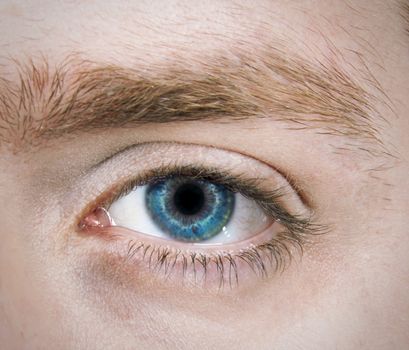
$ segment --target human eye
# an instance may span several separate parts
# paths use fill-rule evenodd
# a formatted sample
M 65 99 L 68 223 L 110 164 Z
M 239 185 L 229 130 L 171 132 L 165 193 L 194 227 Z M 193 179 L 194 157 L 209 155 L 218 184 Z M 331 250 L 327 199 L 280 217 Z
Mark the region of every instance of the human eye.
M 99 213 L 112 224 L 160 238 L 196 244 L 219 244 L 244 240 L 250 235 L 259 233 L 265 230 L 273 221 L 254 200 L 247 198 L 234 188 L 231 181 L 227 183 L 223 180 L 223 176 L 214 169 L 188 168 L 174 168 L 156 169 L 152 179 L 147 179 L 146 184 L 136 185 L 110 205 L 107 212 L 103 211 Z
M 101 192 L 80 218 L 78 228 L 81 233 L 116 242 L 115 247 L 126 261 L 149 273 L 161 274 L 168 280 L 178 281 L 187 279 L 195 284 L 237 285 L 241 280 L 254 276 L 266 278 L 274 272 L 287 266 L 294 254 L 301 254 L 307 235 L 317 230 L 313 223 L 311 209 L 304 204 L 299 194 L 279 172 L 262 162 L 250 157 L 228 151 L 194 145 L 163 143 L 137 145 L 141 157 L 136 157 L 130 149 L 121 161 L 131 158 L 131 163 L 140 164 L 139 169 L 132 174 L 133 165 L 128 168 L 128 175 Z

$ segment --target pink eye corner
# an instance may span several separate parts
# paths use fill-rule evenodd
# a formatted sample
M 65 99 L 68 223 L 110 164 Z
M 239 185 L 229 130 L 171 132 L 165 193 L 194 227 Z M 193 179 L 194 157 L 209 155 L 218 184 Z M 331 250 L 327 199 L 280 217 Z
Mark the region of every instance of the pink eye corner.
M 78 226 L 79 230 L 84 232 L 98 228 L 105 228 L 110 227 L 115 225 L 107 210 L 102 207 L 98 207 L 88 214 L 79 222 Z

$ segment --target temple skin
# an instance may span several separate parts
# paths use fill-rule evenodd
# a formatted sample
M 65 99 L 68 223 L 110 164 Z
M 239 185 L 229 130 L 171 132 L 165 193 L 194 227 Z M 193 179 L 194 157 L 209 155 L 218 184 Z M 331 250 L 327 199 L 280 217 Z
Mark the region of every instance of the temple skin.
M 407 232 L 409 204 L 409 121 L 409 68 L 408 5 L 397 1 L 237 1 L 103 1 L 4 1 L 0 4 L 0 238 L 0 349 L 315 349 L 404 349 L 409 347 L 409 239 Z M 117 244 L 107 239 L 80 236 L 77 223 L 99 195 L 126 174 L 134 174 L 165 159 L 194 162 L 194 155 L 210 163 L 246 169 L 248 176 L 262 176 L 246 163 L 246 157 L 286 178 L 319 223 L 329 228 L 322 235 L 312 236 L 302 256 L 296 253 L 285 271 L 260 279 L 247 276 L 235 288 L 205 288 L 176 280 L 164 281 L 112 254 Z M 157 152 L 146 154 L 140 144 L 157 144 Z M 217 158 L 217 148 L 233 154 Z M 166 152 L 163 145 L 172 144 L 172 152 Z

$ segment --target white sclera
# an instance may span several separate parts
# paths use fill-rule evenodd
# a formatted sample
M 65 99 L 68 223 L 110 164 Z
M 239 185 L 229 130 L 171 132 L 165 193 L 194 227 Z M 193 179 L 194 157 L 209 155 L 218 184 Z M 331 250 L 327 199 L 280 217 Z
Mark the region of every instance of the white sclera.
M 222 231 L 210 239 L 202 242 L 204 244 L 223 244 L 241 241 L 249 238 L 263 231 L 271 220 L 253 200 L 245 198 L 242 194 L 235 193 L 235 205 L 232 216 Z M 143 186 L 139 186 L 129 193 L 115 201 L 110 207 L 108 211 L 115 225 L 119 226 L 145 234 L 166 239 L 174 239 L 156 225 L 149 212 L 146 206 L 145 197 L 148 185 Z

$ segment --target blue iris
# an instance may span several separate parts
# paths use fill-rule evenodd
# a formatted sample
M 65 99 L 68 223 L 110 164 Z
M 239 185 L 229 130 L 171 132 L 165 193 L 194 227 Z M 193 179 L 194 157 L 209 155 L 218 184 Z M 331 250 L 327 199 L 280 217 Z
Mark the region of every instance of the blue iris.
M 207 240 L 221 232 L 223 228 L 228 222 L 233 212 L 235 200 L 235 194 L 223 186 L 206 180 L 201 180 L 180 176 L 176 176 L 154 182 L 148 186 L 146 194 L 146 204 L 149 212 L 152 218 L 159 227 L 168 235 L 178 240 L 191 242 Z

